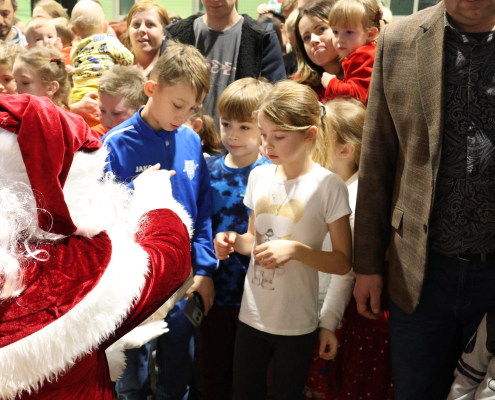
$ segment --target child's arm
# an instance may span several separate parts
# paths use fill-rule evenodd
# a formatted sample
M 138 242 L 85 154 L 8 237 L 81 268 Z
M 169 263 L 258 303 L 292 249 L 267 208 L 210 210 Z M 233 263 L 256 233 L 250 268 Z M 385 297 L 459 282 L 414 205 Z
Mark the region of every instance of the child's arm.
M 349 96 L 360 100 L 363 104 L 367 103 L 372 71 L 374 62 L 375 55 L 374 51 L 360 52 L 349 56 L 348 63 L 346 67 L 344 81 L 341 81 L 335 77 L 329 80 L 330 74 L 324 73 L 322 79 L 322 85 L 326 88 L 325 93 L 326 98 L 331 99 Z
M 296 241 L 287 240 L 280 240 L 264 243 L 255 247 L 253 254 L 255 259 L 266 269 L 272 269 L 284 264 L 291 260 L 296 260 L 319 271 L 339 275 L 345 275 L 351 270 L 351 232 L 349 222 L 349 215 L 345 215 L 328 225 L 333 249 L 331 252 L 316 250 L 306 245 Z
M 199 195 L 196 202 L 198 211 L 194 225 L 194 234 L 191 241 L 193 260 L 196 272 L 193 285 L 186 293 L 186 297 L 197 291 L 201 296 L 204 303 L 206 316 L 213 303 L 215 294 L 212 276 L 217 266 L 217 261 L 215 257 L 213 245 L 211 215 L 212 213 L 212 190 L 209 172 L 203 156 L 199 148 L 198 162 L 199 166 L 196 171 L 200 183 L 198 191 Z
M 250 255 L 251 253 L 254 242 L 254 228 L 255 216 L 252 209 L 250 212 L 248 230 L 246 233 L 241 235 L 233 231 L 223 232 L 218 233 L 214 241 L 215 252 L 217 259 L 222 260 L 229 258 L 229 254 L 235 251 L 243 255 Z
M 475 398 L 475 393 L 482 394 L 492 393 L 485 397 L 481 394 L 480 398 L 490 398 L 493 394 L 493 390 L 487 387 L 491 379 L 484 379 L 490 364 L 494 359 L 492 349 L 487 347 L 492 345 L 494 339 L 490 337 L 495 333 L 487 330 L 493 327 L 494 314 L 489 314 L 485 315 L 476 333 L 472 337 L 458 363 L 455 372 L 456 377 L 447 400 L 466 400 Z
M 134 55 L 117 39 L 113 37 L 107 37 L 107 45 L 108 51 L 115 62 L 123 66 L 128 66 L 133 64 L 134 60 Z

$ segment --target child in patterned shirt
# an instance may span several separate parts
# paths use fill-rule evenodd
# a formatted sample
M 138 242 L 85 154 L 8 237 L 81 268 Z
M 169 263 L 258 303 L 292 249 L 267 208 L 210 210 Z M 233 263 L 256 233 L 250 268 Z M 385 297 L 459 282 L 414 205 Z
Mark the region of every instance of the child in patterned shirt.
M 74 30 L 81 38 L 81 40 L 73 43 L 71 54 L 71 62 L 73 66 L 73 80 L 74 86 L 71 92 L 70 99 L 71 104 L 79 101 L 88 93 L 93 91 L 98 92 L 98 79 L 104 71 L 109 69 L 115 64 L 119 64 L 125 66 L 132 65 L 134 60 L 132 53 L 121 44 L 114 36 L 106 34 L 107 23 L 101 6 L 97 3 L 91 0 L 82 0 L 77 3 L 72 12 L 72 17 L 71 21 Z
M 224 90 L 219 99 L 218 108 L 220 118 L 221 140 L 229 154 L 208 157 L 206 161 L 211 177 L 213 211 L 212 216 L 212 230 L 214 235 L 223 231 L 247 229 L 249 218 L 249 210 L 243 203 L 250 172 L 258 165 L 270 164 L 270 161 L 260 154 L 261 136 L 256 119 L 252 115 L 259 105 L 264 95 L 271 89 L 271 85 L 264 79 L 244 78 L 233 83 Z M 202 399 L 226 400 L 231 398 L 232 372 L 234 345 L 244 282 L 250 258 L 233 252 L 228 259 L 220 261 L 218 267 L 213 274 L 215 293 L 214 303 L 208 314 L 203 320 L 199 330 L 200 346 L 201 390 Z

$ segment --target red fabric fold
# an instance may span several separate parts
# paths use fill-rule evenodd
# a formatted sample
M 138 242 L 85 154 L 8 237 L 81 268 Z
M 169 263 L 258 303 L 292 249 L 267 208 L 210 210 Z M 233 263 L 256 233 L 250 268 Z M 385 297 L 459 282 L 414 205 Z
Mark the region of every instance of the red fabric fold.
M 0 94 L 0 127 L 18 134 L 17 138 L 30 183 L 35 196 L 38 209 L 38 219 L 40 228 L 45 231 L 65 235 L 71 235 L 77 229 L 72 220 L 62 190 L 76 151 L 92 152 L 99 149 L 102 145 L 97 134 L 91 130 L 81 117 L 54 105 L 52 101 L 47 98 L 28 95 L 10 95 Z

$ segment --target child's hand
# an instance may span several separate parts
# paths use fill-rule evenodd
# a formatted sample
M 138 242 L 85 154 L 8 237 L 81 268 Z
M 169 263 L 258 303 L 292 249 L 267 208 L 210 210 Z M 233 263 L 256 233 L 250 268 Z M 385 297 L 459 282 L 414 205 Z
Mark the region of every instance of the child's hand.
M 266 269 L 272 269 L 283 265 L 292 259 L 295 251 L 296 242 L 287 240 L 277 240 L 264 243 L 255 247 L 253 252 L 254 258 L 257 261 Z
M 326 89 L 330 81 L 334 78 L 336 78 L 336 75 L 334 75 L 324 72 L 322 76 L 321 81 L 322 86 Z
M 214 284 L 212 278 L 205 276 L 199 275 L 195 275 L 193 284 L 186 293 L 184 297 L 187 298 L 195 291 L 196 291 L 201 295 L 203 302 L 205 310 L 205 315 L 206 317 L 211 307 L 212 307 L 215 295 Z
M 100 111 L 97 99 L 99 94 L 96 92 L 90 92 L 85 94 L 83 98 L 78 102 L 70 105 L 70 111 L 77 114 L 81 116 L 86 120 L 100 123 L 99 116 Z
M 222 260 L 229 258 L 229 254 L 234 253 L 234 248 L 235 242 L 237 238 L 237 233 L 233 231 L 229 231 L 227 232 L 221 232 L 217 234 L 214 240 L 214 247 L 217 259 Z
M 337 354 L 338 345 L 338 341 L 333 331 L 322 327 L 319 333 L 320 344 L 319 355 L 321 359 L 330 360 L 334 359 Z

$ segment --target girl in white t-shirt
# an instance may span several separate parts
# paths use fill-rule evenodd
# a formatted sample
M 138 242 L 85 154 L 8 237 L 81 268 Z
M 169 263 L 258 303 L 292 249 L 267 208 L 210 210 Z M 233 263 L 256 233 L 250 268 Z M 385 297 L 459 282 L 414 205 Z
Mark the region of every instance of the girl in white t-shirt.
M 252 256 L 245 283 L 234 357 L 234 399 L 260 400 L 265 398 L 268 363 L 273 359 L 273 376 L 271 389 L 274 399 L 301 399 L 305 381 L 318 335 L 321 341 L 320 356 L 327 359 L 335 358 L 338 343 L 333 332 L 325 328 L 318 330 L 318 271 L 341 275 L 348 273 L 351 266 L 351 233 L 349 223 L 350 208 L 346 186 L 342 179 L 312 161 L 312 154 L 324 152 L 314 144 L 329 144 L 328 129 L 324 119 L 325 109 L 309 87 L 286 80 L 276 84 L 258 109 L 258 123 L 261 131 L 263 151 L 273 164 L 257 167 L 251 172 L 244 202 L 251 210 L 248 233 L 223 232 L 216 235 L 215 248 L 218 259 L 226 259 L 233 251 Z M 329 231 L 333 251 L 323 251 L 324 239 Z

